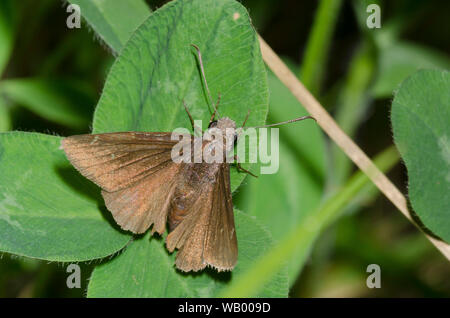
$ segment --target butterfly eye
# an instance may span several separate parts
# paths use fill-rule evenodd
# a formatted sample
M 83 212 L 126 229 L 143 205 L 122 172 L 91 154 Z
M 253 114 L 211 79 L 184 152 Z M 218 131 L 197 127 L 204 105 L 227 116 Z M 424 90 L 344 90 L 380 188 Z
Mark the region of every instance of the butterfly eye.
M 217 126 L 217 120 L 215 120 L 211 122 L 210 123 L 208 127 L 208 128 L 212 128 Z

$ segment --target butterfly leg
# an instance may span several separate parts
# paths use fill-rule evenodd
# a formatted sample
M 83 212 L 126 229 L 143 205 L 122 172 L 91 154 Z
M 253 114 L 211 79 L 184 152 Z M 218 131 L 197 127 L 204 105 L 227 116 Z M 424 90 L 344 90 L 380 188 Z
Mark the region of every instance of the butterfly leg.
M 193 129 L 195 126 L 194 121 L 190 113 L 184 100 L 183 98 L 183 105 L 189 117 L 189 118 Z
M 184 100 L 183 99 L 183 104 L 186 111 L 189 117 L 192 127 L 192 129 L 195 131 L 193 132 L 200 131 L 201 133 L 202 129 L 195 125 L 192 115 L 190 113 Z
M 256 178 L 258 178 L 258 176 L 257 176 L 251 172 L 247 170 L 242 167 L 239 161 L 239 159 L 237 155 L 234 155 L 234 159 L 236 162 L 236 164 L 238 171 L 241 171 L 246 173 Z
M 217 112 L 218 115 L 218 108 L 221 97 L 220 91 L 218 94 L 218 98 L 215 106 L 214 111 L 210 119 L 208 127 L 209 127 L 214 120 Z
M 250 109 L 249 109 L 245 119 L 243 123 L 241 128 L 243 129 L 247 121 L 250 114 Z

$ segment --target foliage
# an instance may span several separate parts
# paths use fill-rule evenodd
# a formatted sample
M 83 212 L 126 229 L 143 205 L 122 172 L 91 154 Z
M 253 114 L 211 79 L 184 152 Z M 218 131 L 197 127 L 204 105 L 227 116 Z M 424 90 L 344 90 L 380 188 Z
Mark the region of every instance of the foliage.
M 82 262 L 84 279 L 92 272 L 87 289 L 87 297 L 265 296 L 272 297 L 328 295 L 344 284 L 351 285 L 352 279 L 338 280 L 347 272 L 360 283 L 363 264 L 378 262 L 399 285 L 386 290 L 414 290 L 427 295 L 448 295 L 450 286 L 429 282 L 411 269 L 405 277 L 405 268 L 446 264 L 418 232 L 406 239 L 398 239 L 399 233 L 409 232 L 405 220 L 387 219 L 371 230 L 384 232 L 356 231 L 368 213 L 353 214 L 361 210 L 380 216 L 376 190 L 361 173 L 352 174 L 352 163 L 334 146 L 330 146 L 313 120 L 280 128 L 280 169 L 277 174 L 248 178 L 232 169 L 232 182 L 239 247 L 239 262 L 233 273 L 218 273 L 210 269 L 198 274 L 182 274 L 173 267 L 174 254 L 169 254 L 164 247 L 164 237 L 134 236 L 120 230 L 105 207 L 98 188 L 82 177 L 72 168 L 59 148 L 61 137 L 47 133 L 66 135 L 81 133 L 135 130 L 144 131 L 169 131 L 179 126 L 191 128 L 182 104 L 184 98 L 194 118 L 209 120 L 208 101 L 191 42 L 202 49 L 206 75 L 214 99 L 221 92 L 220 113 L 241 124 L 250 108 L 249 126 L 278 122 L 307 114 L 303 108 L 274 75 L 266 71 L 260 55 L 256 34 L 245 7 L 233 0 L 176 0 L 161 7 L 159 2 L 100 0 L 68 0 L 80 6 L 84 21 L 82 30 L 68 30 L 56 46 L 32 32 L 48 16 L 62 17 L 54 23 L 64 24 L 67 13 L 51 0 L 17 2 L 5 0 L 0 5 L 0 133 L 0 175 L 0 251 L 26 257 L 0 261 L 0 270 L 9 276 L 33 277 L 34 295 L 55 295 L 60 289 L 45 292 L 41 284 L 53 285 L 49 277 L 56 272 L 65 288 L 63 270 L 40 261 Z M 322 1 L 319 7 L 307 2 L 296 5 L 306 13 L 296 23 L 311 23 L 311 28 L 286 26 L 286 34 L 277 29 L 278 4 L 249 0 L 243 1 L 263 37 L 276 46 L 277 36 L 296 46 L 293 52 L 279 50 L 289 56 L 288 63 L 320 100 L 336 114 L 336 120 L 350 136 L 362 141 L 370 155 L 386 149 L 378 159 L 381 169 L 387 172 L 399 159 L 393 148 L 386 106 L 395 92 L 391 116 L 395 142 L 408 171 L 408 193 L 414 211 L 429 230 L 448 241 L 448 160 L 448 72 L 440 70 L 415 72 L 420 68 L 449 69 L 449 57 L 431 45 L 401 37 L 433 5 L 403 3 L 395 5 L 377 1 L 389 11 L 381 29 L 369 31 L 365 25 L 367 1 L 354 1 L 350 7 L 342 1 Z M 342 39 L 342 24 L 352 9 L 358 26 L 352 32 L 361 36 L 353 47 Z M 383 251 L 390 242 L 373 243 L 389 231 L 395 254 Z M 326 293 L 318 293 L 318 277 L 327 277 Z M 14 295 L 2 288 L 10 282 L 0 276 L 0 295 Z M 305 291 L 310 286 L 306 276 L 316 278 L 315 287 Z M 297 56 L 299 47 L 305 52 L 301 64 Z M 337 53 L 336 46 L 347 54 L 345 61 Z M 17 295 L 27 296 L 28 286 Z M 332 264 L 335 271 L 328 271 L 325 264 Z M 61 295 L 74 296 L 64 288 Z M 397 171 L 398 183 L 405 182 Z M 438 271 L 441 278 L 449 272 Z M 356 295 L 369 295 L 359 290 Z M 342 263 L 333 263 L 332 256 Z
M 394 139 L 408 170 L 409 182 L 409 195 L 413 209 L 427 228 L 446 241 L 450 243 L 450 198 L 448 194 L 450 190 L 450 128 L 449 124 L 450 112 L 450 75 L 448 71 L 430 70 L 424 70 L 416 73 L 403 82 L 395 96 L 392 106 L 392 119 Z

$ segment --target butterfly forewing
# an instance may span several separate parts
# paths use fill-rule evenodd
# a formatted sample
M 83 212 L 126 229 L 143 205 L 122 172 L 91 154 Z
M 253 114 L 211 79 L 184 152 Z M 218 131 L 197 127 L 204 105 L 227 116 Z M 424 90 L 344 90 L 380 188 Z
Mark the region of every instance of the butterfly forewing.
M 144 233 L 153 223 L 152 233 L 157 232 L 161 235 L 164 231 L 170 205 L 179 174 L 179 165 L 172 163 L 157 171 L 129 187 L 113 192 L 102 191 L 106 206 L 113 216 L 116 222 L 125 230 L 129 230 L 135 233 Z
M 106 191 L 111 192 L 126 188 L 131 185 L 141 180 L 172 163 L 171 156 L 171 149 L 177 141 L 171 141 L 171 133 L 150 133 L 125 132 L 121 133 L 114 133 L 87 135 L 82 135 L 67 137 L 62 140 L 62 146 L 68 158 L 81 174 L 94 182 Z
M 178 141 L 171 141 L 171 133 L 150 133 L 124 132 L 122 133 L 113 133 L 75 136 L 64 138 L 62 142 L 62 147 L 71 163 L 85 176 L 97 184 L 103 189 L 102 194 L 105 200 L 105 205 L 111 212 L 115 220 L 123 229 L 138 233 L 143 233 L 153 224 L 152 232 L 163 233 L 174 188 L 182 164 L 175 164 L 171 159 L 171 152 L 173 145 Z

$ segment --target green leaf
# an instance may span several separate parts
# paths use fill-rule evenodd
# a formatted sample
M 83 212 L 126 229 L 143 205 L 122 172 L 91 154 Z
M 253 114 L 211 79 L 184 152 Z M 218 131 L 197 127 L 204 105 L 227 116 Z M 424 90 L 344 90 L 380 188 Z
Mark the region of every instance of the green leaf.
M 117 230 L 107 211 L 103 208 L 99 209 L 103 204 L 98 188 L 76 172 L 70 165 L 60 149 L 60 138 L 36 133 L 10 132 L 0 134 L 0 230 L 1 236 L 0 251 L 25 256 L 53 261 L 80 261 L 101 258 L 114 253 L 124 247 L 130 237 Z
M 221 94 L 219 110 L 220 116 L 230 117 L 241 126 L 248 109 L 252 110 L 247 126 L 263 125 L 267 113 L 268 101 L 267 78 L 256 35 L 245 9 L 235 1 L 194 0 L 171 2 L 152 14 L 136 31 L 126 45 L 110 71 L 94 117 L 94 133 L 121 131 L 171 131 L 179 126 L 191 129 L 189 119 L 181 103 L 184 99 L 193 118 L 202 120 L 205 129 L 210 116 L 208 101 L 197 64 L 195 51 L 190 44 L 194 43 L 201 48 L 208 85 L 214 98 Z M 214 295 L 221 284 L 226 284 L 213 270 L 197 275 L 179 273 L 173 267 L 173 256 L 168 255 L 162 242 L 152 237 L 149 244 L 147 239 L 142 239 L 132 244 L 120 257 L 98 268 L 92 277 L 89 296 L 109 296 L 111 292 L 120 293 L 120 288 L 106 288 L 102 286 L 133 286 L 136 279 L 139 284 L 136 291 L 127 289 L 119 296 L 150 296 L 163 295 L 178 296 L 186 294 L 184 285 L 191 286 L 187 292 L 197 295 Z M 238 214 L 236 220 L 240 250 L 238 264 L 234 272 L 246 269 L 246 264 L 268 244 L 257 243 L 265 236 L 260 231 L 252 230 L 256 226 Z M 278 282 L 270 285 L 263 291 L 263 296 L 286 296 L 288 287 L 285 277 L 281 274 Z M 121 274 L 122 262 L 128 265 L 131 260 L 137 264 L 139 275 L 128 271 Z M 232 189 L 237 188 L 245 174 L 238 174 L 232 169 Z M 154 268 L 139 262 L 156 264 Z M 148 284 L 153 280 L 159 288 Z M 110 284 L 105 284 L 105 279 L 109 280 Z
M 393 95 L 393 91 L 397 89 L 399 84 L 410 75 L 419 69 L 426 68 L 435 68 L 450 69 L 450 60 L 446 55 L 426 47 L 406 42 L 400 42 L 396 41 L 391 45 L 380 50 L 378 75 L 372 88 L 372 94 L 377 98 L 388 98 Z
M 402 83 L 394 99 L 392 106 L 392 122 L 395 142 L 408 170 L 409 197 L 413 208 L 425 226 L 446 241 L 450 243 L 450 127 L 449 123 L 450 113 L 450 73 L 446 71 L 432 70 L 423 70 L 414 74 Z
M 298 255 L 300 263 L 304 263 L 312 245 L 321 232 L 339 216 L 348 204 L 352 202 L 353 198 L 361 192 L 370 181 L 366 175 L 361 171 L 357 171 L 343 187 L 311 213 L 308 213 L 304 219 L 294 229 L 286 232 L 282 239 L 271 248 L 262 257 L 255 259 L 253 265 L 244 273 L 238 275 L 237 279 L 227 286 L 221 294 L 224 297 L 249 297 L 260 290 L 264 284 L 268 281 L 283 268 L 284 264 L 291 259 L 292 255 L 296 250 L 301 252 Z M 394 164 L 398 162 L 398 154 L 392 146 L 376 157 L 374 162 L 382 172 L 390 169 Z
M 234 271 L 218 273 L 214 270 L 209 269 L 193 275 L 183 274 L 176 270 L 174 266 L 174 254 L 170 255 L 165 248 L 161 238 L 152 238 L 148 235 L 135 239 L 120 255 L 109 261 L 96 267 L 91 277 L 88 292 L 88 297 L 216 297 L 226 285 L 233 281 L 234 277 L 249 267 L 254 258 L 258 257 L 268 250 L 272 243 L 269 233 L 255 222 L 253 218 L 235 209 L 236 221 L 236 228 L 239 245 L 239 259 Z M 252 296 L 277 297 L 287 297 L 287 277 L 285 268 L 265 285 L 260 293 Z
M 116 53 L 120 52 L 124 45 L 131 35 L 136 29 L 151 13 L 149 8 L 143 0 L 129 0 L 125 1 L 119 0 L 68 0 L 72 4 L 79 5 L 82 15 L 94 30 L 99 37 Z
M 5 80 L 0 83 L 0 93 L 15 102 L 46 119 L 66 126 L 77 128 L 83 128 L 89 125 L 93 110 L 94 101 L 91 93 L 74 81 L 58 79 L 51 79 L 31 78 L 29 79 L 17 79 Z
M 191 128 L 189 118 L 182 104 L 184 99 L 194 119 L 202 119 L 205 129 L 210 117 L 210 112 L 196 60 L 196 53 L 190 44 L 195 43 L 201 50 L 208 84 L 214 99 L 221 93 L 219 114 L 235 120 L 238 126 L 242 125 L 248 110 L 252 110 L 246 126 L 254 126 L 263 124 L 266 117 L 268 102 L 267 78 L 257 38 L 246 11 L 239 3 L 229 0 L 216 1 L 210 0 L 205 1 L 196 0 L 171 2 L 153 13 L 135 32 L 111 69 L 95 113 L 93 126 L 95 133 L 122 131 L 170 131 L 179 127 Z M 231 180 L 233 191 L 241 182 L 246 174 L 232 170 Z
M 251 215 L 256 216 L 271 233 L 275 241 L 280 240 L 286 232 L 296 227 L 305 217 L 309 213 L 315 209 L 319 203 L 322 193 L 325 164 L 325 145 L 319 126 L 313 121 L 305 121 L 279 127 L 280 140 L 279 147 L 279 171 L 274 174 L 261 174 L 258 179 L 249 177 L 244 185 L 239 191 L 235 198 L 237 206 Z M 305 115 L 305 111 L 295 98 L 273 73 L 269 73 L 270 102 L 269 123 L 273 123 Z M 302 266 L 299 255 L 304 253 L 304 247 L 300 246 L 292 254 L 289 266 L 289 282 L 293 283 Z

